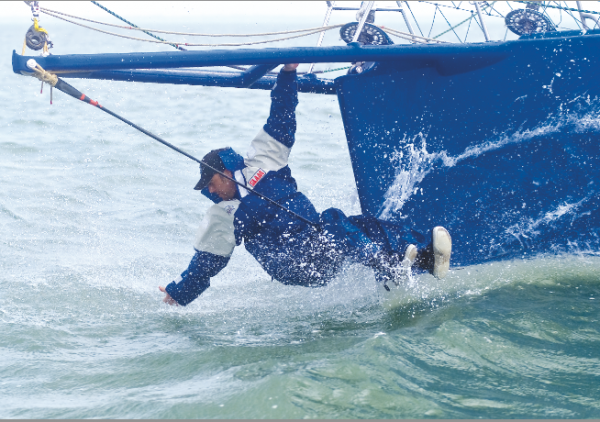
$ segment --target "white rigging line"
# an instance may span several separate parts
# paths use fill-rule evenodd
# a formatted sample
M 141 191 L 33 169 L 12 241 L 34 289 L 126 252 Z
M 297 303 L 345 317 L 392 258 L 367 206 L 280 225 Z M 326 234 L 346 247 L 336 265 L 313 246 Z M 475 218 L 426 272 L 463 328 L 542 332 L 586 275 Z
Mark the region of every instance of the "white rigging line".
M 194 43 L 152 40 L 128 36 L 96 28 L 77 22 L 76 22 L 55 14 L 46 10 L 43 13 L 85 28 L 110 35 L 132 40 L 152 43 L 185 46 L 211 47 L 238 46 L 251 45 L 282 41 L 306 36 L 341 27 L 343 25 L 335 25 L 324 28 L 321 27 L 314 29 L 310 32 L 283 38 L 265 40 L 241 43 L 226 43 L 216 44 Z
M 416 35 L 400 31 L 387 27 L 379 27 L 382 29 L 397 37 L 409 40 L 410 41 L 414 41 L 424 43 L 432 42 L 439 43 L 452 43 L 452 42 L 435 39 Z
M 53 10 L 40 7 L 40 10 L 51 16 L 59 18 L 59 16 L 55 16 L 52 14 L 60 15 L 89 22 L 112 27 L 137 31 L 146 31 L 166 34 L 188 36 L 211 37 L 248 37 L 265 36 L 289 34 L 294 33 L 320 31 L 334 29 L 342 26 L 341 24 L 321 27 L 293 30 L 265 33 L 243 34 L 217 34 L 195 33 L 181 32 L 152 29 L 113 24 L 108 23 L 85 18 Z
M 111 24 L 80 17 L 40 7 L 40 11 L 48 15 L 82 27 L 106 34 L 132 40 L 146 42 L 193 47 L 206 47 L 239 46 L 251 45 L 282 41 L 311 35 L 338 28 L 343 24 L 296 30 L 283 31 L 257 34 L 212 34 L 192 33 L 169 31 L 158 30 Z M 237 43 L 225 43 L 215 44 L 152 40 L 129 36 L 107 31 L 87 25 L 63 17 L 66 16 L 94 23 L 123 29 L 164 33 L 171 34 L 193 36 L 220 37 L 244 37 L 276 35 L 301 33 L 302 34 L 286 37 L 266 40 Z M 386 27 L 385 30 L 400 38 L 423 43 L 431 42 L 440 43 L 447 43 L 449 42 L 407 33 Z

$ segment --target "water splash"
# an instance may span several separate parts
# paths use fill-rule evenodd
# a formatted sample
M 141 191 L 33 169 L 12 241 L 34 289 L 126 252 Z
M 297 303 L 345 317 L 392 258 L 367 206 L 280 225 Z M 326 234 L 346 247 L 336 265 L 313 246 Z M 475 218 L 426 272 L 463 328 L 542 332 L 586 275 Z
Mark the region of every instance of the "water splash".
M 525 217 L 523 217 L 521 221 L 506 228 L 505 232 L 507 236 L 516 238 L 520 243 L 523 248 L 525 248 L 530 239 L 539 234 L 539 228 L 551 224 L 566 215 L 572 215 L 576 216 L 575 212 L 579 207 L 592 197 L 588 196 L 574 203 L 568 203 L 566 202 L 560 205 L 553 210 L 544 213 L 536 219 Z
M 504 288 L 521 290 L 521 286 L 528 285 L 546 288 L 574 285 L 598 287 L 597 269 L 600 262 L 600 258 L 597 254 L 589 253 L 575 257 L 571 255 L 563 254 L 552 256 L 541 255 L 527 260 L 517 259 L 508 261 L 487 263 L 451 270 L 445 280 L 438 280 L 428 273 L 413 274 L 403 279 L 396 285 L 390 285 L 391 291 L 385 291 L 382 286 L 378 286 L 381 304 L 388 309 L 419 309 L 428 311 L 450 301 L 465 297 L 477 298 Z
M 561 104 L 558 117 L 550 117 L 548 122 L 532 129 L 522 129 L 512 133 L 504 132 L 495 138 L 467 148 L 461 154 L 454 156 L 449 155 L 445 150 L 438 152 L 428 152 L 427 147 L 427 136 L 421 133 L 408 140 L 406 134 L 400 144 L 405 146 L 391 155 L 391 160 L 397 169 L 394 182 L 385 194 L 379 217 L 384 220 L 388 220 L 393 216 L 400 218 L 407 218 L 401 214 L 402 207 L 418 190 L 418 186 L 430 172 L 439 167 L 453 167 L 467 158 L 476 157 L 488 152 L 500 149 L 511 144 L 523 143 L 539 137 L 559 133 L 568 127 L 570 132 L 575 133 L 599 132 L 600 128 L 599 112 L 595 110 L 600 108 L 600 100 L 583 99 L 588 105 L 593 104 L 594 111 L 586 113 L 582 117 L 578 112 L 565 113 Z

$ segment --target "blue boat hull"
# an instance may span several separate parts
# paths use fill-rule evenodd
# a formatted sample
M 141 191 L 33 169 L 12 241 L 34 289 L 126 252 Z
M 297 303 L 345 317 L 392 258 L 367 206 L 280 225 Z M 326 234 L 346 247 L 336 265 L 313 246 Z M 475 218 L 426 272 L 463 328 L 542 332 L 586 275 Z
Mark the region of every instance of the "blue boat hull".
M 588 34 L 553 38 L 534 38 L 502 43 L 489 43 L 490 50 L 503 51 L 492 60 L 481 60 L 465 49 L 464 54 L 442 59 L 417 57 L 381 62 L 362 74 L 346 75 L 336 79 L 336 88 L 346 132 L 359 195 L 363 212 L 391 221 L 401 221 L 424 233 L 438 224 L 450 229 L 454 242 L 453 265 L 470 265 L 493 260 L 526 257 L 536 254 L 600 250 L 600 150 L 599 95 L 600 36 Z

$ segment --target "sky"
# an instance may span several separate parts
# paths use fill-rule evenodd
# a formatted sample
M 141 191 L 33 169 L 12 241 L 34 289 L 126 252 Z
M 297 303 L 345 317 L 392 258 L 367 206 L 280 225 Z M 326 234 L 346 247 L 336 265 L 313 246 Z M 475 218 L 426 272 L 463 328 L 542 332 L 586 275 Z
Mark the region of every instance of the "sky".
M 326 1 L 144 1 L 116 1 L 98 0 L 102 5 L 118 14 L 142 27 L 201 32 L 199 29 L 210 27 L 209 32 L 214 33 L 225 30 L 224 25 L 228 24 L 227 30 L 235 32 L 239 23 L 258 25 L 256 30 L 267 28 L 274 30 L 281 23 L 285 29 L 297 29 L 294 25 L 301 27 L 321 26 L 327 8 Z M 42 7 L 108 23 L 123 24 L 89 1 L 39 1 Z M 440 32 L 442 27 L 448 29 L 442 18 L 434 13 L 432 2 L 409 2 L 413 7 L 416 18 L 424 25 L 421 32 L 428 36 L 433 36 Z M 0 5 L 0 22 L 21 22 L 24 27 L 31 24 L 31 10 L 23 1 L 2 1 Z M 447 22 L 461 22 L 469 12 L 454 10 L 453 4 L 469 10 L 473 8 L 470 2 L 444 2 L 443 15 Z M 376 24 L 407 31 L 400 14 L 385 12 L 377 15 Z M 493 40 L 500 40 L 505 37 L 506 29 L 504 20 L 491 17 L 485 20 Z M 347 11 L 338 11 L 331 16 L 330 24 L 342 24 L 355 20 L 355 12 Z M 56 18 L 41 14 L 41 25 L 70 25 Z M 377 1 L 376 7 L 397 9 L 396 1 Z M 360 1 L 336 1 L 337 6 L 360 6 Z M 581 2 L 585 8 L 598 10 L 600 2 Z M 477 39 L 471 34 L 468 42 L 478 42 L 483 40 L 482 35 Z M 450 33 L 443 39 L 456 42 Z M 514 7 L 525 8 L 524 4 L 513 3 Z M 296 18 L 307 18 L 301 24 L 296 22 Z M 571 1 L 567 3 L 571 7 L 576 7 L 576 2 Z M 566 17 L 564 21 L 572 23 L 572 18 Z M 497 2 L 496 7 L 500 7 L 506 2 Z M 548 9 L 549 13 L 558 13 L 553 9 Z M 432 17 L 436 25 L 436 30 L 431 22 Z M 290 28 L 286 27 L 283 21 L 288 22 Z M 467 35 L 455 35 L 462 39 Z
M 148 1 L 144 2 L 134 1 L 100 1 L 101 4 L 119 14 L 141 17 L 181 17 L 183 11 L 196 16 L 241 16 L 256 15 L 269 16 L 284 15 L 307 16 L 324 15 L 326 8 L 326 1 L 182 1 L 172 1 L 168 2 Z M 50 9 L 58 10 L 91 18 L 105 17 L 107 13 L 88 1 L 40 1 L 41 6 Z M 29 7 L 22 1 L 1 1 L 0 6 L 0 18 L 16 18 L 23 17 L 27 18 L 31 16 Z M 377 7 L 384 7 L 397 8 L 395 1 L 377 1 Z M 358 6 L 361 2 L 355 1 L 337 1 L 335 5 L 350 6 Z M 581 3 L 584 7 L 598 10 L 598 2 L 587 1 Z M 570 7 L 576 7 L 576 2 L 568 2 Z
M 239 16 L 259 14 L 266 16 L 283 15 L 302 15 L 307 16 L 324 15 L 326 8 L 326 1 L 230 1 L 226 2 L 210 1 L 196 1 L 192 2 L 182 1 L 158 2 L 149 1 L 145 2 L 133 1 L 99 1 L 102 5 L 116 13 L 126 16 L 179 17 L 183 11 L 196 15 L 211 16 Z M 88 1 L 41 1 L 39 6 L 91 18 L 105 17 L 107 13 Z M 22 1 L 5 1 L 0 3 L 0 16 L 8 18 L 31 17 L 30 8 Z

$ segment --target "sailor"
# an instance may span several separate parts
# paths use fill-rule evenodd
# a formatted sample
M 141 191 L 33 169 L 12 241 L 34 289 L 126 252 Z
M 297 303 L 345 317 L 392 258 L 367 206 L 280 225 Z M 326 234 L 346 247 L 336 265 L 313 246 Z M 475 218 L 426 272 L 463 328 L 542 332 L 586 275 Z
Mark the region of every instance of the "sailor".
M 413 265 L 442 279 L 448 271 L 451 249 L 451 237 L 443 227 L 435 227 L 428 235 L 369 216 L 346 216 L 341 210 L 330 208 L 319 214 L 306 196 L 300 192 L 288 166 L 288 157 L 294 144 L 296 127 L 295 110 L 298 103 L 296 75 L 297 64 L 286 64 L 278 75 L 276 84 L 271 93 L 272 100 L 269 119 L 252 142 L 245 158 L 230 148 L 215 149 L 202 158 L 204 163 L 282 205 L 286 208 L 310 221 L 317 223 L 317 228 L 269 202 L 201 164 L 201 177 L 195 188 L 214 202 L 207 212 L 200 226 L 195 243 L 195 254 L 187 268 L 178 279 L 159 289 L 166 294 L 163 302 L 185 306 L 194 300 L 210 286 L 210 278 L 218 274 L 228 263 L 235 247 L 243 242 L 246 249 L 272 278 L 284 284 L 314 287 L 325 285 L 338 273 L 345 260 L 349 259 L 374 269 L 377 280 L 385 285 L 404 270 L 408 270 Z

